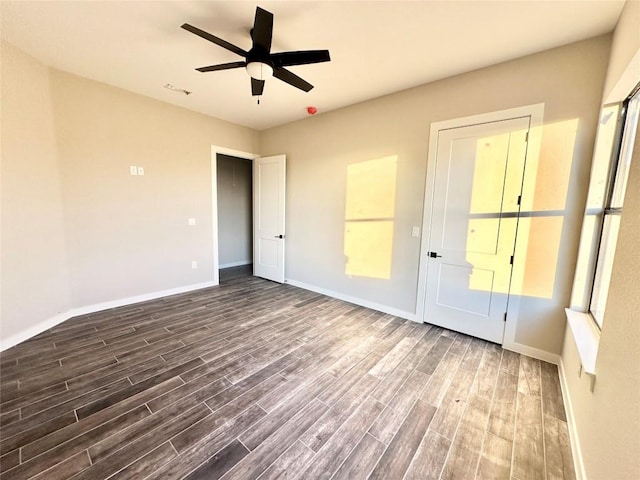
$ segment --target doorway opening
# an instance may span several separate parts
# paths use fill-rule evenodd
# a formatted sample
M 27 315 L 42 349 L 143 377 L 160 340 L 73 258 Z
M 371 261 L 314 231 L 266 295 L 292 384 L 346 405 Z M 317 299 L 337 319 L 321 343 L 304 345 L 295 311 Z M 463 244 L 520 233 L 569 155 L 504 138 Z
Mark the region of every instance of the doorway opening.
M 218 236 L 218 275 L 220 283 L 225 283 L 241 277 L 251 276 L 253 272 L 253 231 L 252 160 L 222 153 L 216 153 L 217 228 Z
M 223 278 L 228 278 L 227 272 L 235 278 L 237 274 L 257 276 L 280 283 L 284 283 L 285 206 L 286 158 L 284 154 L 267 157 L 212 145 L 211 170 L 213 258 L 213 285 L 220 284 L 220 271 L 230 268 L 243 267 L 233 271 L 224 272 Z M 251 176 L 242 177 L 243 190 L 250 192 L 242 197 L 242 214 L 224 205 L 228 189 L 239 189 L 240 171 L 244 168 L 238 163 L 245 161 Z M 220 175 L 227 180 L 218 181 L 218 163 L 219 159 L 221 164 L 231 161 L 231 176 L 228 167 L 226 172 L 221 170 Z M 229 223 L 243 225 L 246 233 L 240 234 L 235 230 L 227 228 Z M 226 254 L 227 248 L 240 249 L 245 254 L 237 256 L 230 256 Z M 218 194 L 219 188 L 223 193 Z M 219 216 L 223 217 L 219 222 Z

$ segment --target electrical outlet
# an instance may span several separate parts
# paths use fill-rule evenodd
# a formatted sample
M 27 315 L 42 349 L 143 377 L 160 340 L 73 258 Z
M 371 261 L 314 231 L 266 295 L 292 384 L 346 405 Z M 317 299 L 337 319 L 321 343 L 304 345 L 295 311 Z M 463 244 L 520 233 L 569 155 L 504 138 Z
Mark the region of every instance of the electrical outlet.
M 141 176 L 145 175 L 144 174 L 144 167 L 137 167 L 137 174 Z
M 135 166 L 130 166 L 130 175 L 134 175 L 132 176 L 138 175 L 138 168 Z
M 197 261 L 192 261 L 191 263 L 192 269 L 197 269 L 198 267 Z

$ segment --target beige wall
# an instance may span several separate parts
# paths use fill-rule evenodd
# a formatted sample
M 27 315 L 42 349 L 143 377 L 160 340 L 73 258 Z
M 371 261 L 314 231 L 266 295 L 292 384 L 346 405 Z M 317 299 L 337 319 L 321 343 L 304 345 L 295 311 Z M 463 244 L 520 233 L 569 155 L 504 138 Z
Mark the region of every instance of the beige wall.
M 546 278 L 552 286 L 544 293 L 523 291 L 516 341 L 551 354 L 560 352 L 565 323 L 562 311 L 568 300 L 597 114 L 610 38 L 604 36 L 462 75 L 259 133 L 261 154 L 288 154 L 287 278 L 408 313 L 415 311 L 420 239 L 411 237 L 411 226 L 421 226 L 429 126 L 432 122 L 543 102 L 545 106 L 544 151 L 533 171 L 541 180 L 530 192 L 530 203 L 539 210 L 554 209 L 565 212 L 557 232 L 556 247 L 545 271 L 535 259 L 548 254 L 548 237 L 544 228 L 531 228 L 528 233 L 528 258 L 521 260 L 526 279 Z M 66 238 L 72 306 L 79 307 L 207 281 L 213 279 L 210 186 L 210 144 L 246 151 L 259 151 L 256 132 L 62 72 L 38 67 L 49 76 L 65 217 L 59 240 Z M 398 159 L 391 274 L 388 280 L 345 275 L 344 247 L 346 170 L 350 164 L 397 154 Z M 550 202 L 543 186 L 557 179 L 556 170 L 566 172 L 559 185 L 546 190 L 563 194 Z M 129 176 L 129 165 L 145 167 L 145 176 Z M 569 147 L 556 141 L 568 122 Z M 186 226 L 189 217 L 198 219 L 195 227 Z M 193 271 L 190 263 L 195 260 L 201 267 Z M 13 270 L 7 271 L 6 279 L 16 276 Z
M 2 334 L 3 346 L 12 335 L 36 334 L 55 315 L 68 310 L 213 281 L 211 175 L 211 144 L 244 151 L 257 151 L 258 143 L 255 131 L 59 71 L 48 68 L 13 47 L 2 44 Z M 145 176 L 130 176 L 129 165 L 143 166 Z M 196 217 L 197 225 L 188 227 L 187 220 Z M 191 261 L 198 261 L 199 269 L 191 269 Z
M 638 46 L 640 42 L 640 0 L 628 0 L 624 7 L 615 30 L 611 51 L 603 97 L 609 101 L 614 101 L 627 94 L 635 85 L 640 75 L 640 67 Z M 636 73 L 635 78 L 636 82 L 628 80 L 628 76 L 623 75 L 629 66 L 631 61 L 634 61 L 633 67 Z
M 257 134 L 251 130 L 79 77 L 58 71 L 52 71 L 52 92 L 58 140 L 65 209 L 65 228 L 69 248 L 73 302 L 74 306 L 82 306 L 209 281 L 213 280 L 211 178 L 211 144 L 246 151 L 255 151 Z M 129 165 L 143 166 L 145 176 L 130 176 Z M 196 226 L 187 226 L 188 217 L 196 219 Z M 198 263 L 198 269 L 191 269 L 192 260 Z
M 217 159 L 218 240 L 219 263 L 220 268 L 236 265 L 252 263 L 252 235 L 253 231 L 252 218 L 252 161 L 244 159 L 218 154 Z
M 50 89 L 48 68 L 3 41 L 1 53 L 1 95 L 2 99 L 1 146 L 1 188 L 2 222 L 0 250 L 1 254 L 1 317 L 0 332 L 3 345 L 13 337 L 27 331 L 34 325 L 68 310 L 71 305 L 70 282 L 63 224 L 63 210 Z
M 589 480 L 634 480 L 640 478 L 640 279 L 640 255 L 637 250 L 640 243 L 640 138 L 637 134 L 631 165 L 608 299 L 599 345 L 594 392 L 590 391 L 590 381 L 587 375 L 578 376 L 580 361 L 571 332 L 567 329 L 562 356 L 566 392 L 565 402 L 572 413 L 574 430 L 573 445 L 579 445 L 586 475 Z M 614 37 L 611 62 L 607 77 L 607 86 L 616 85 L 621 80 L 631 85 L 640 83 L 640 70 L 633 65 L 624 65 L 624 58 L 628 62 L 640 52 L 640 2 L 627 2 Z
M 603 36 L 444 80 L 261 132 L 261 154 L 287 153 L 287 233 L 286 278 L 406 312 L 415 312 L 419 257 L 419 239 L 411 237 L 412 226 L 421 226 L 430 123 L 538 103 L 545 103 L 542 153 L 528 167 L 527 175 L 537 180 L 529 184 L 526 201 L 537 211 L 554 210 L 560 212 L 559 222 L 553 219 L 553 235 L 549 235 L 547 219 L 532 222 L 527 235 L 527 255 L 518 260 L 524 273 L 520 314 L 517 322 L 516 341 L 530 347 L 559 355 L 562 346 L 565 322 L 563 308 L 568 304 L 598 113 L 610 43 L 610 36 Z M 344 249 L 345 209 L 347 168 L 352 164 L 397 154 L 397 177 L 391 275 L 388 280 L 345 275 Z M 534 287 L 542 284 L 546 287 L 541 292 Z
M 568 394 L 565 400 L 572 410 L 578 439 L 572 438 L 574 444 L 579 441 L 586 477 L 591 480 L 637 480 L 640 476 L 640 303 L 638 272 L 640 268 L 640 256 L 637 249 L 640 244 L 640 137 L 637 135 L 625 201 L 613 271 L 597 359 L 595 388 L 591 393 L 588 375 L 579 376 L 580 361 L 571 332 L 567 331 L 565 339 L 562 360 Z

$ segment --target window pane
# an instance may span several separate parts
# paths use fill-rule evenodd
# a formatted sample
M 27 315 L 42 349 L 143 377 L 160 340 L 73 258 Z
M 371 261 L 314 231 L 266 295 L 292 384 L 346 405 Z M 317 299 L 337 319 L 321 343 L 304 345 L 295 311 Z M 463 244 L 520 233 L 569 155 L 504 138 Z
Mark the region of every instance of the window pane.
M 605 217 L 599 254 L 596 270 L 590 310 L 596 321 L 601 328 L 602 326 L 611 276 L 615 251 L 620 223 L 620 215 L 607 215 Z
M 589 310 L 591 296 L 597 256 L 608 184 L 610 180 L 611 170 L 615 165 L 616 158 L 613 154 L 619 140 L 619 126 L 621 104 L 603 106 L 601 112 L 592 164 L 585 217 L 583 223 L 570 306 L 574 309 L 585 312 Z
M 627 112 L 620 155 L 617 169 L 612 198 L 610 206 L 614 208 L 622 208 L 629 172 L 633 148 L 638 122 L 638 117 L 640 106 L 640 96 L 637 92 L 629 103 Z
M 614 147 L 614 141 L 616 137 L 617 123 L 620 108 L 620 104 L 616 104 L 603 107 L 598 128 L 593 160 L 591 174 L 587 204 L 587 209 L 602 209 L 604 205 L 607 185 L 611 166 L 612 155 Z
M 570 307 L 580 311 L 587 311 L 590 299 L 592 281 L 594 277 L 596 254 L 599 241 L 601 220 L 601 215 L 586 215 L 583 222 L 578 253 L 578 259 L 571 299 Z
M 618 234 L 622 209 L 636 133 L 638 126 L 640 103 L 640 92 L 636 92 L 627 104 L 627 109 L 624 127 L 621 140 L 619 153 L 617 161 L 611 163 L 615 173 L 611 194 L 605 207 L 618 210 L 605 215 L 603 225 L 598 254 L 590 306 L 590 311 L 598 325 L 602 327 L 611 277 Z

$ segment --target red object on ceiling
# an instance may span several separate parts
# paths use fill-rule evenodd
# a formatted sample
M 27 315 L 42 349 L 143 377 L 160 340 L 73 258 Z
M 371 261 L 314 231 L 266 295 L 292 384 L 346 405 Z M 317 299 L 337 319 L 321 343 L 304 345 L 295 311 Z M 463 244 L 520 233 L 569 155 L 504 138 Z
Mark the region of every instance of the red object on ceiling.
M 316 107 L 312 106 L 308 106 L 307 109 L 307 113 L 310 115 L 315 115 L 317 112 L 318 111 Z

